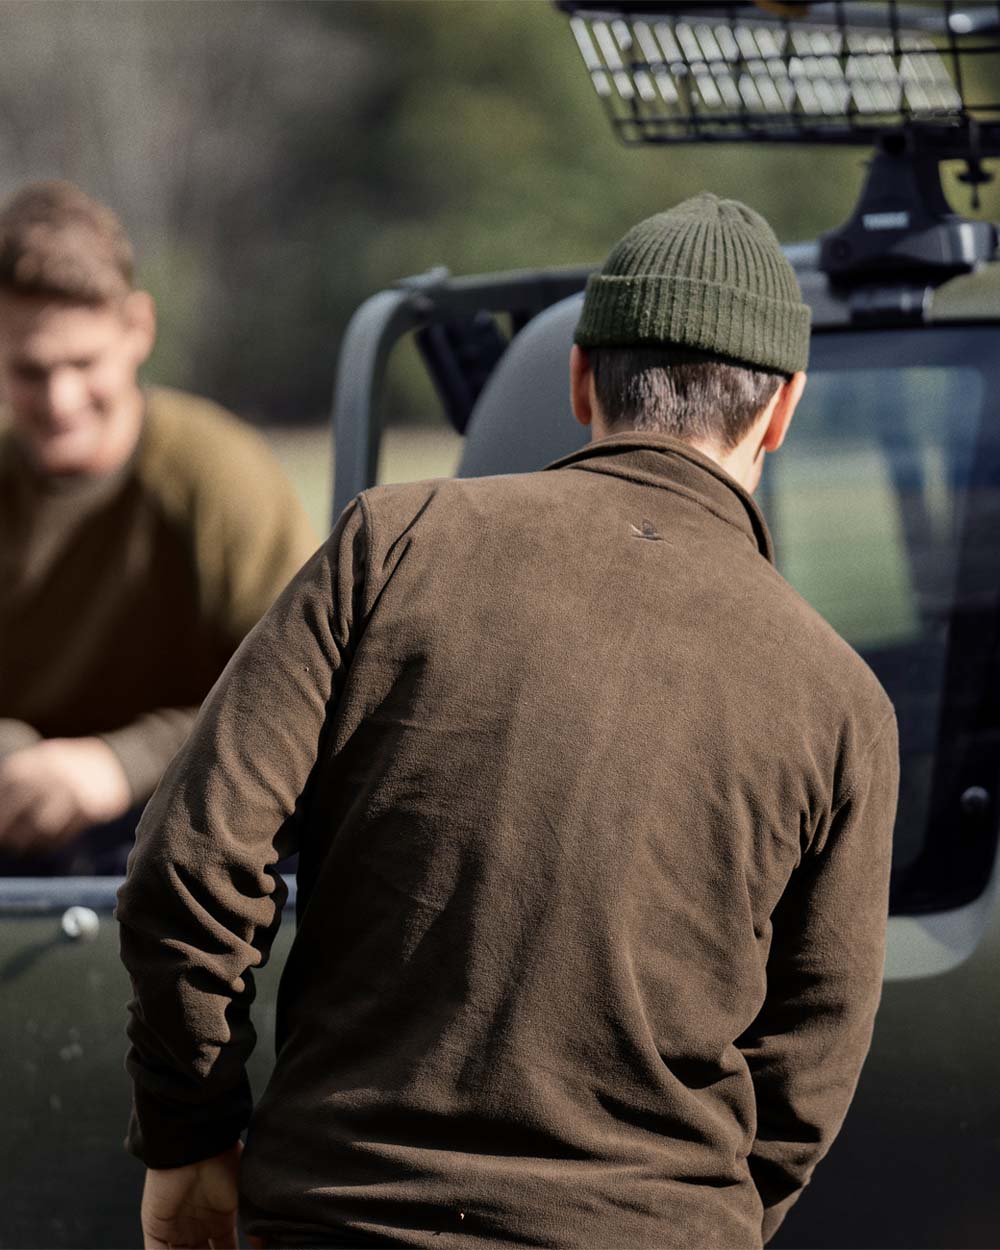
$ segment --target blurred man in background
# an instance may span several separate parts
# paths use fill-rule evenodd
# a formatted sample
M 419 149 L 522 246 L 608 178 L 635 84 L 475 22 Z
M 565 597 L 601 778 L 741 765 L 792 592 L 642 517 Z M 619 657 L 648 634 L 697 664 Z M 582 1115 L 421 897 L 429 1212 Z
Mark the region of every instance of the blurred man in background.
M 134 288 L 132 247 L 116 215 L 67 182 L 30 184 L 0 209 L 0 379 L 7 412 L 0 416 L 0 872 L 121 871 L 138 813 L 189 730 L 199 703 L 240 641 L 315 546 L 315 537 L 294 492 L 261 438 L 210 402 L 173 391 L 142 388 L 136 375 L 155 343 L 155 308 L 150 294 Z

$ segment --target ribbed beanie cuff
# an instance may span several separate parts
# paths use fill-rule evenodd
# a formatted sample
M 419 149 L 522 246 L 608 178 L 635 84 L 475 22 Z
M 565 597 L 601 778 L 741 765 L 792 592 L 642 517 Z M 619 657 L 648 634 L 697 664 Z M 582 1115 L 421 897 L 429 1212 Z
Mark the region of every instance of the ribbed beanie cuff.
M 806 367 L 808 361 L 810 310 L 802 301 L 796 277 L 768 223 L 744 205 L 705 194 L 638 224 L 612 251 L 601 273 L 588 279 L 583 310 L 574 337 L 580 347 L 683 346 L 708 352 L 755 367 L 790 374 Z

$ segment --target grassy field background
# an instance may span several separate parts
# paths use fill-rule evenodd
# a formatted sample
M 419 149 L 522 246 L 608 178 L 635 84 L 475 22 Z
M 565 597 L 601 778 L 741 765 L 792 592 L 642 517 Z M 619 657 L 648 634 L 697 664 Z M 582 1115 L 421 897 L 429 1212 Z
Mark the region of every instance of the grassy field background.
M 334 451 L 329 427 L 265 429 L 263 433 L 294 484 L 319 535 L 324 535 L 330 530 Z M 462 438 L 444 425 L 424 427 L 399 427 L 387 429 L 383 439 L 378 474 L 378 482 L 418 481 L 427 478 L 453 475 L 459 461 Z

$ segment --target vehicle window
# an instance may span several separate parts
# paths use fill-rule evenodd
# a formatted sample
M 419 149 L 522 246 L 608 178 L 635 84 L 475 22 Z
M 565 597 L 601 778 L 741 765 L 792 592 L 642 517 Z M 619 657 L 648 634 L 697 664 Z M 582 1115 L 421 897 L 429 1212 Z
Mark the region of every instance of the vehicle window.
M 998 492 L 997 439 L 984 418 L 994 364 L 987 329 L 954 329 L 817 335 L 807 388 L 784 449 L 768 461 L 760 498 L 774 535 L 779 570 L 870 663 L 892 697 L 899 717 L 903 774 L 893 867 L 898 871 L 912 865 L 929 839 L 939 733 L 949 689 L 950 624 L 957 605 L 975 593 L 966 573 L 971 561 L 982 578 L 985 551 L 971 552 L 981 528 L 970 524 L 970 511 Z M 1000 571 L 1000 557 L 992 562 L 992 582 Z
M 933 587 L 948 600 L 954 592 L 961 507 L 983 401 L 984 380 L 974 368 L 920 367 L 812 373 L 792 435 L 781 456 L 769 462 L 770 510 L 785 576 L 857 648 L 912 641 L 923 632 L 927 593 Z

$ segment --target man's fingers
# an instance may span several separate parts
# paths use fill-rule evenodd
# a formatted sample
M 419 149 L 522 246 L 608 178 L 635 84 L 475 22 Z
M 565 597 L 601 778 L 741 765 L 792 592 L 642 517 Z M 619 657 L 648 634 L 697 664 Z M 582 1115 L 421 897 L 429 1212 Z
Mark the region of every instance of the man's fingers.
M 0 771 L 0 842 L 6 849 L 11 841 L 12 832 L 19 817 L 30 801 L 30 797 L 24 793 L 23 789 L 7 778 Z
M 5 799 L 0 795 L 0 841 L 5 851 L 20 854 L 30 849 L 38 839 L 38 833 L 36 825 L 36 814 L 33 809 L 32 796 L 15 792 Z
M 207 1228 L 207 1240 L 206 1244 L 214 1250 L 238 1250 L 238 1244 L 237 1223 L 235 1213 L 213 1217 Z
M 185 1215 L 173 1222 L 163 1221 L 153 1221 L 143 1226 L 144 1250 L 228 1250 L 238 1250 L 237 1223 L 234 1215 L 220 1215 L 205 1219 Z
M 64 797 L 57 787 L 43 785 L 29 775 L 24 775 L 26 751 L 7 758 L 0 767 L 0 844 L 6 852 L 20 853 L 56 845 L 62 838 L 70 814 Z
M 238 1241 L 236 1225 L 234 1220 L 231 1228 L 220 1236 L 212 1236 L 208 1241 L 208 1246 L 213 1250 L 238 1250 Z
M 111 748 L 98 739 L 80 738 L 76 739 L 49 739 L 14 752 L 0 760 L 0 843 L 21 850 L 39 843 L 59 847 L 90 825 L 115 818 L 127 810 L 131 793 L 124 770 Z M 13 826 L 26 809 L 35 827 L 26 839 L 22 828 L 17 832 L 17 847 L 13 847 Z
M 33 795 L 17 795 L 6 811 L 7 818 L 6 825 L 0 837 L 4 850 L 17 854 L 55 849 L 64 843 L 70 830 L 67 810 L 58 795 L 47 796 L 38 801 Z

